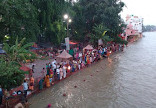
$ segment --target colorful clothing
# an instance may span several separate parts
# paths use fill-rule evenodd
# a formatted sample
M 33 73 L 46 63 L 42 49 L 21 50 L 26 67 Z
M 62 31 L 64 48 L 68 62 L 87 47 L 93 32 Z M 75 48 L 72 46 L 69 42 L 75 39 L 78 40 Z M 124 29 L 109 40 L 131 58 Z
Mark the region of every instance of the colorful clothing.
M 65 79 L 66 75 L 66 66 L 63 66 L 63 76 Z
M 43 88 L 43 84 L 44 80 L 42 78 L 39 82 L 39 90 L 42 90 Z
M 29 88 L 30 90 L 34 90 L 34 78 L 32 76 L 30 79 Z
M 50 83 L 49 76 L 48 74 L 45 78 L 45 81 L 46 87 L 50 87 Z

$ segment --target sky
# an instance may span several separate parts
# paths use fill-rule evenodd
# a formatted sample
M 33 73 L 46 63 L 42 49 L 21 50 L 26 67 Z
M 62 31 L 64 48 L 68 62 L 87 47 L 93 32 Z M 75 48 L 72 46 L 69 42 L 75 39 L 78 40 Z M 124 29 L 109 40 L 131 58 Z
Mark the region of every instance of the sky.
M 126 8 L 125 6 L 122 13 L 121 12 L 121 16 L 125 21 L 125 17 L 128 15 L 126 14 L 137 16 L 144 18 L 144 25 L 156 25 L 156 0 L 121 0 L 126 4 Z

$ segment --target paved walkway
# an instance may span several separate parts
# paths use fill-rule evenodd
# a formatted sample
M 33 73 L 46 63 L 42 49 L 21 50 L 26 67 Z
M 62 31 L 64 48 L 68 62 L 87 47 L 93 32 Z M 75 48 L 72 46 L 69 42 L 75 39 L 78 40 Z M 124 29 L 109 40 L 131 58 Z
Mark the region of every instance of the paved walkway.
M 46 63 L 47 63 L 51 62 L 50 63 L 54 60 L 53 59 L 43 60 L 38 60 L 40 59 L 36 60 L 35 62 L 27 64 L 28 67 L 31 68 L 32 68 L 32 65 L 35 64 L 35 66 L 34 70 L 33 77 L 36 79 L 40 77 L 43 77 L 41 73 L 41 72 L 44 66 L 45 69 L 46 67 Z

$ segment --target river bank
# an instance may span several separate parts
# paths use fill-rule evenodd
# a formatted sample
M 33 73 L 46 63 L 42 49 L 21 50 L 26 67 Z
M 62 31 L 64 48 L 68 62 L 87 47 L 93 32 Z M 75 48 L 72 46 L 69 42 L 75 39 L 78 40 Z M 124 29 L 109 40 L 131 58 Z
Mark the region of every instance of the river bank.
M 112 55 L 109 59 L 105 59 L 100 61 L 92 66 L 84 69 L 70 77 L 64 80 L 50 88 L 40 93 L 35 95 L 29 99 L 30 105 L 31 108 L 45 108 L 49 103 L 55 108 L 145 108 L 143 107 L 150 108 L 155 108 L 156 98 L 152 95 L 155 95 L 156 80 L 155 77 L 156 76 L 155 67 L 156 63 L 153 58 L 155 55 L 156 39 L 155 34 L 145 33 L 146 37 L 131 44 L 122 52 Z M 65 92 L 66 96 L 62 96 Z M 99 69 L 98 73 L 95 71 Z M 147 55 L 146 52 L 150 52 Z
M 66 106 L 67 105 L 63 102 L 60 101 L 65 99 L 68 101 L 72 100 L 72 98 L 76 98 L 73 93 L 70 92 L 78 93 L 78 95 L 82 91 L 88 89 L 89 87 L 91 91 L 96 92 L 93 90 L 96 90 L 96 86 L 93 86 L 95 81 L 97 81 L 98 79 L 99 82 L 108 83 L 107 81 L 111 76 L 112 73 L 109 72 L 113 69 L 111 66 L 112 64 L 112 56 L 115 60 L 118 58 L 115 54 L 111 56 L 111 58 L 107 58 L 100 61 L 96 63 L 92 64 L 92 65 L 77 72 L 70 77 L 67 78 L 49 88 L 38 94 L 36 94 L 29 99 L 29 101 L 31 105 L 30 107 L 33 108 L 37 107 L 39 108 L 43 108 L 47 106 L 48 104 L 52 104 L 52 107 L 56 107 L 60 108 L 62 107 L 69 108 L 73 108 L 69 106 L 71 105 L 70 104 Z M 102 77 L 103 76 L 107 76 L 108 79 L 103 79 Z M 60 100 L 56 99 L 55 101 L 56 94 L 58 98 L 59 97 Z M 79 103 L 79 99 L 80 100 L 79 98 L 75 103 Z M 101 71 L 105 69 L 105 73 L 102 72 L 104 71 Z M 98 77 L 101 73 L 102 76 L 100 77 Z M 89 94 L 95 96 L 93 95 L 97 95 L 96 94 L 92 93 L 94 94 Z M 63 96 L 63 94 L 66 94 L 66 96 Z M 38 99 L 37 99 L 33 97 L 38 97 Z M 56 103 L 61 103 L 60 105 Z M 110 67 L 111 68 L 106 68 L 106 67 Z M 100 96 L 100 92 L 99 94 L 97 94 L 98 95 Z M 41 104 L 37 104 L 41 102 Z M 89 105 L 92 106 L 93 104 Z M 48 93 L 48 94 L 45 93 L 49 92 Z M 83 88 L 82 86 L 83 84 Z M 99 86 L 98 84 L 97 86 Z M 75 87 L 76 85 L 76 89 Z M 87 95 L 87 92 L 86 93 Z M 60 95 L 57 95 L 58 94 Z

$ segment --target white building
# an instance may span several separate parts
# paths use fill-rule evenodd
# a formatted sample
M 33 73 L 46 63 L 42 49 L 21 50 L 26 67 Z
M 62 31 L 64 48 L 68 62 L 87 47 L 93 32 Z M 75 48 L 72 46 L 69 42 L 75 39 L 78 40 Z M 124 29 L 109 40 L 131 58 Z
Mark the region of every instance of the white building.
M 125 37 L 126 35 L 125 40 L 132 41 L 134 41 L 138 39 L 140 37 L 142 37 L 142 33 L 143 29 L 142 31 L 143 27 L 142 29 L 143 25 L 143 18 L 136 16 L 131 15 L 127 15 L 125 23 L 127 24 L 127 27 L 125 31 L 126 34 Z

